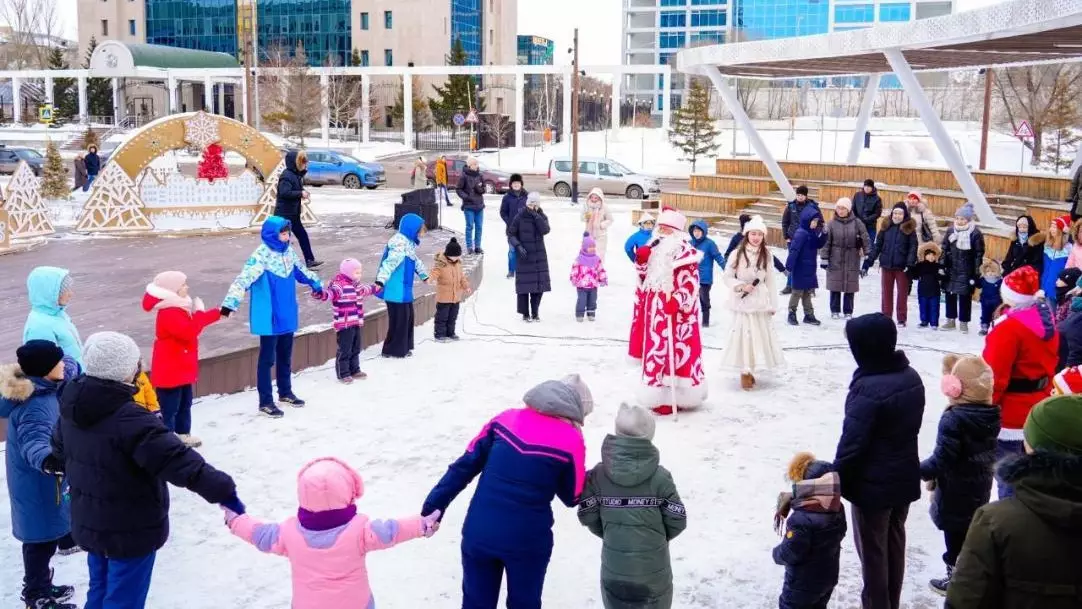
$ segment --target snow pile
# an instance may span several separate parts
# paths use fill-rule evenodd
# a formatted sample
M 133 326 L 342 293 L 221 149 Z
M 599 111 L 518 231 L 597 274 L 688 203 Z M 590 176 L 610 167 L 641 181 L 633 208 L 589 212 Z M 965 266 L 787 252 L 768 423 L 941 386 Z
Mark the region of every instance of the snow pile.
M 584 427 L 590 467 L 599 460 L 601 443 L 622 400 L 631 399 L 638 372 L 624 363 L 635 272 L 620 249 L 631 228 L 629 202 L 614 202 L 615 221 L 606 260 L 611 285 L 600 290 L 597 323 L 574 322 L 575 291 L 567 278 L 582 237 L 578 210 L 561 200 L 542 203 L 553 224 L 547 243 L 554 290 L 543 298 L 540 324 L 523 325 L 515 310 L 514 282 L 506 279 L 506 244 L 495 208 L 499 199 L 491 196 L 485 220 L 485 279 L 480 290 L 462 307 L 459 343 L 434 344 L 431 323 L 418 328 L 416 357 L 403 361 L 375 359 L 378 347 L 365 352 L 369 380 L 346 387 L 337 384 L 330 366 L 298 375 L 293 389 L 310 404 L 278 421 L 257 417 L 255 392 L 199 401 L 194 412 L 195 432 L 206 441 L 201 451 L 211 463 L 233 475 L 252 515 L 282 520 L 296 510 L 295 475 L 312 458 L 332 454 L 348 461 L 366 478 L 360 510 L 378 518 L 414 514 L 431 487 L 486 421 L 503 409 L 520 405 L 521 396 L 535 383 L 577 371 L 589 382 L 598 406 Z M 775 319 L 789 366 L 780 373 L 762 378 L 760 391 L 741 392 L 737 375 L 721 371 L 719 350 L 729 329 L 723 290 L 715 290 L 715 326 L 703 331 L 710 396 L 702 410 L 659 422 L 656 442 L 690 513 L 688 531 L 672 544 L 677 608 L 776 608 L 784 571 L 771 560 L 771 549 L 778 541 L 771 522 L 777 492 L 785 489 L 784 468 L 795 451 L 808 450 L 831 460 L 841 428 L 845 395 L 854 367 L 839 321 L 825 321 L 822 328 L 790 328 L 781 313 Z M 148 606 L 164 609 L 217 605 L 288 608 L 290 568 L 284 559 L 263 555 L 227 533 L 217 508 L 184 491 L 173 490 L 171 542 L 159 554 Z M 368 564 L 378 607 L 459 607 L 461 583 L 459 534 L 472 490 L 467 490 L 452 506 L 438 536 L 371 555 Z M 574 510 L 555 508 L 555 548 L 544 597 L 545 607 L 599 608 L 600 542 L 578 524 Z M 901 342 L 926 383 L 928 399 L 920 442 L 922 457 L 932 452 L 938 418 L 946 403 L 937 390 L 942 349 L 980 352 L 980 337 L 909 329 L 902 331 Z M 926 497 L 911 508 L 903 606 L 936 608 L 941 602 L 926 587 L 927 578 L 942 575 L 942 538 L 928 519 Z M 312 194 L 316 214 L 354 211 L 389 214 L 398 192 L 338 193 L 324 189 Z M 7 501 L 0 503 L 0 605 L 16 606 L 21 580 L 20 548 L 10 535 Z M 843 547 L 842 577 L 832 607 L 859 607 L 860 573 L 850 534 Z M 81 605 L 88 581 L 84 556 L 54 559 L 57 582 L 76 584 Z M 858 313 L 878 308 L 879 281 L 874 270 L 857 297 Z M 463 214 L 445 207 L 444 224 L 462 231 Z M 829 318 L 825 291 L 816 298 L 820 318 Z M 916 320 L 915 296 L 909 309 Z

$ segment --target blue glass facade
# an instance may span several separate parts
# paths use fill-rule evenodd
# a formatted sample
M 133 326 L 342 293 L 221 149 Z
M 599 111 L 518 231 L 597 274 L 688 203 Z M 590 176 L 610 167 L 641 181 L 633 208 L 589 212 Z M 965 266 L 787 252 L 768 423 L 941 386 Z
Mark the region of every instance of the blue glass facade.
M 236 30 L 236 17 L 235 0 L 146 0 L 146 41 L 153 44 L 227 53 L 236 56 L 238 49 Z
M 875 8 L 873 4 L 869 3 L 865 4 L 841 5 L 835 6 L 835 14 L 834 16 L 836 24 L 871 23 L 875 21 Z
M 691 11 L 691 27 L 695 28 L 702 27 L 714 27 L 726 25 L 726 11 L 718 9 L 710 9 L 706 10 L 697 10 Z
M 741 31 L 739 40 L 760 40 L 819 34 L 828 32 L 830 19 L 830 0 L 736 0 L 733 6 L 733 18 L 734 26 Z
M 553 41 L 543 37 L 526 35 L 519 35 L 517 38 L 517 63 L 520 65 L 552 65 L 554 57 L 554 45 Z
M 260 0 L 257 4 L 257 17 L 258 37 L 261 51 L 277 46 L 293 48 L 299 43 L 303 45 L 309 65 L 321 65 L 331 60 L 337 65 L 349 65 L 351 53 L 351 0 Z
M 687 15 L 686 11 L 662 11 L 660 14 L 660 28 L 682 28 L 687 26 L 687 22 L 686 19 Z
M 879 22 L 906 22 L 911 20 L 911 5 L 907 2 L 901 3 L 880 4 Z
M 483 37 L 483 0 L 451 0 L 451 45 L 457 39 L 461 40 L 467 56 L 467 65 L 482 65 Z

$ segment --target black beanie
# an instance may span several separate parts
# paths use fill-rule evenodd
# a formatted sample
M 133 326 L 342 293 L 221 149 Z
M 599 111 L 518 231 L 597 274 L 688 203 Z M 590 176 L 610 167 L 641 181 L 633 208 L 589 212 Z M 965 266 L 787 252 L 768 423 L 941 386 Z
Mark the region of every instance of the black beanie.
M 741 213 L 739 217 L 739 221 L 741 232 L 742 232 L 744 227 L 751 219 L 751 215 L 745 213 Z
M 452 237 L 446 246 L 443 254 L 447 257 L 460 257 L 462 254 L 462 249 L 456 238 Z
M 870 179 L 865 179 L 863 185 L 866 186 L 874 188 L 875 184 L 874 180 Z
M 809 192 L 809 190 L 807 186 L 803 185 L 796 187 L 796 194 L 799 195 L 803 195 L 807 196 Z
M 27 377 L 46 377 L 63 358 L 64 354 L 61 348 L 51 341 L 34 339 L 27 342 L 16 350 L 18 365 Z
M 511 183 L 518 182 L 524 186 L 524 181 L 522 175 L 516 173 L 511 175 L 508 184 L 510 185 Z

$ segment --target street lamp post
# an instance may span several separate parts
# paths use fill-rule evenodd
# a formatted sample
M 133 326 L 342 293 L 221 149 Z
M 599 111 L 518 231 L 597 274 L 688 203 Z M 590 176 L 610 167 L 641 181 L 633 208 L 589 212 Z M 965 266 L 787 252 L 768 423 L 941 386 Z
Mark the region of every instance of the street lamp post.
M 578 42 L 579 38 L 578 28 L 574 28 L 573 49 L 572 104 L 572 118 L 571 122 L 572 136 L 572 178 L 571 193 L 572 203 L 578 203 L 579 160 L 579 92 L 580 82 Z

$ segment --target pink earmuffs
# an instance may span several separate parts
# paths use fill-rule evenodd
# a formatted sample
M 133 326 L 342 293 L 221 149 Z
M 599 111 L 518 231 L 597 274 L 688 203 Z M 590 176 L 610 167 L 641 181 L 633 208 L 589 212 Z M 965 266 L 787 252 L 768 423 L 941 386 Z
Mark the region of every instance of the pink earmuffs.
M 963 394 L 963 386 L 961 380 L 956 376 L 952 374 L 945 374 L 941 380 L 941 390 L 944 395 L 952 399 L 957 399 Z

